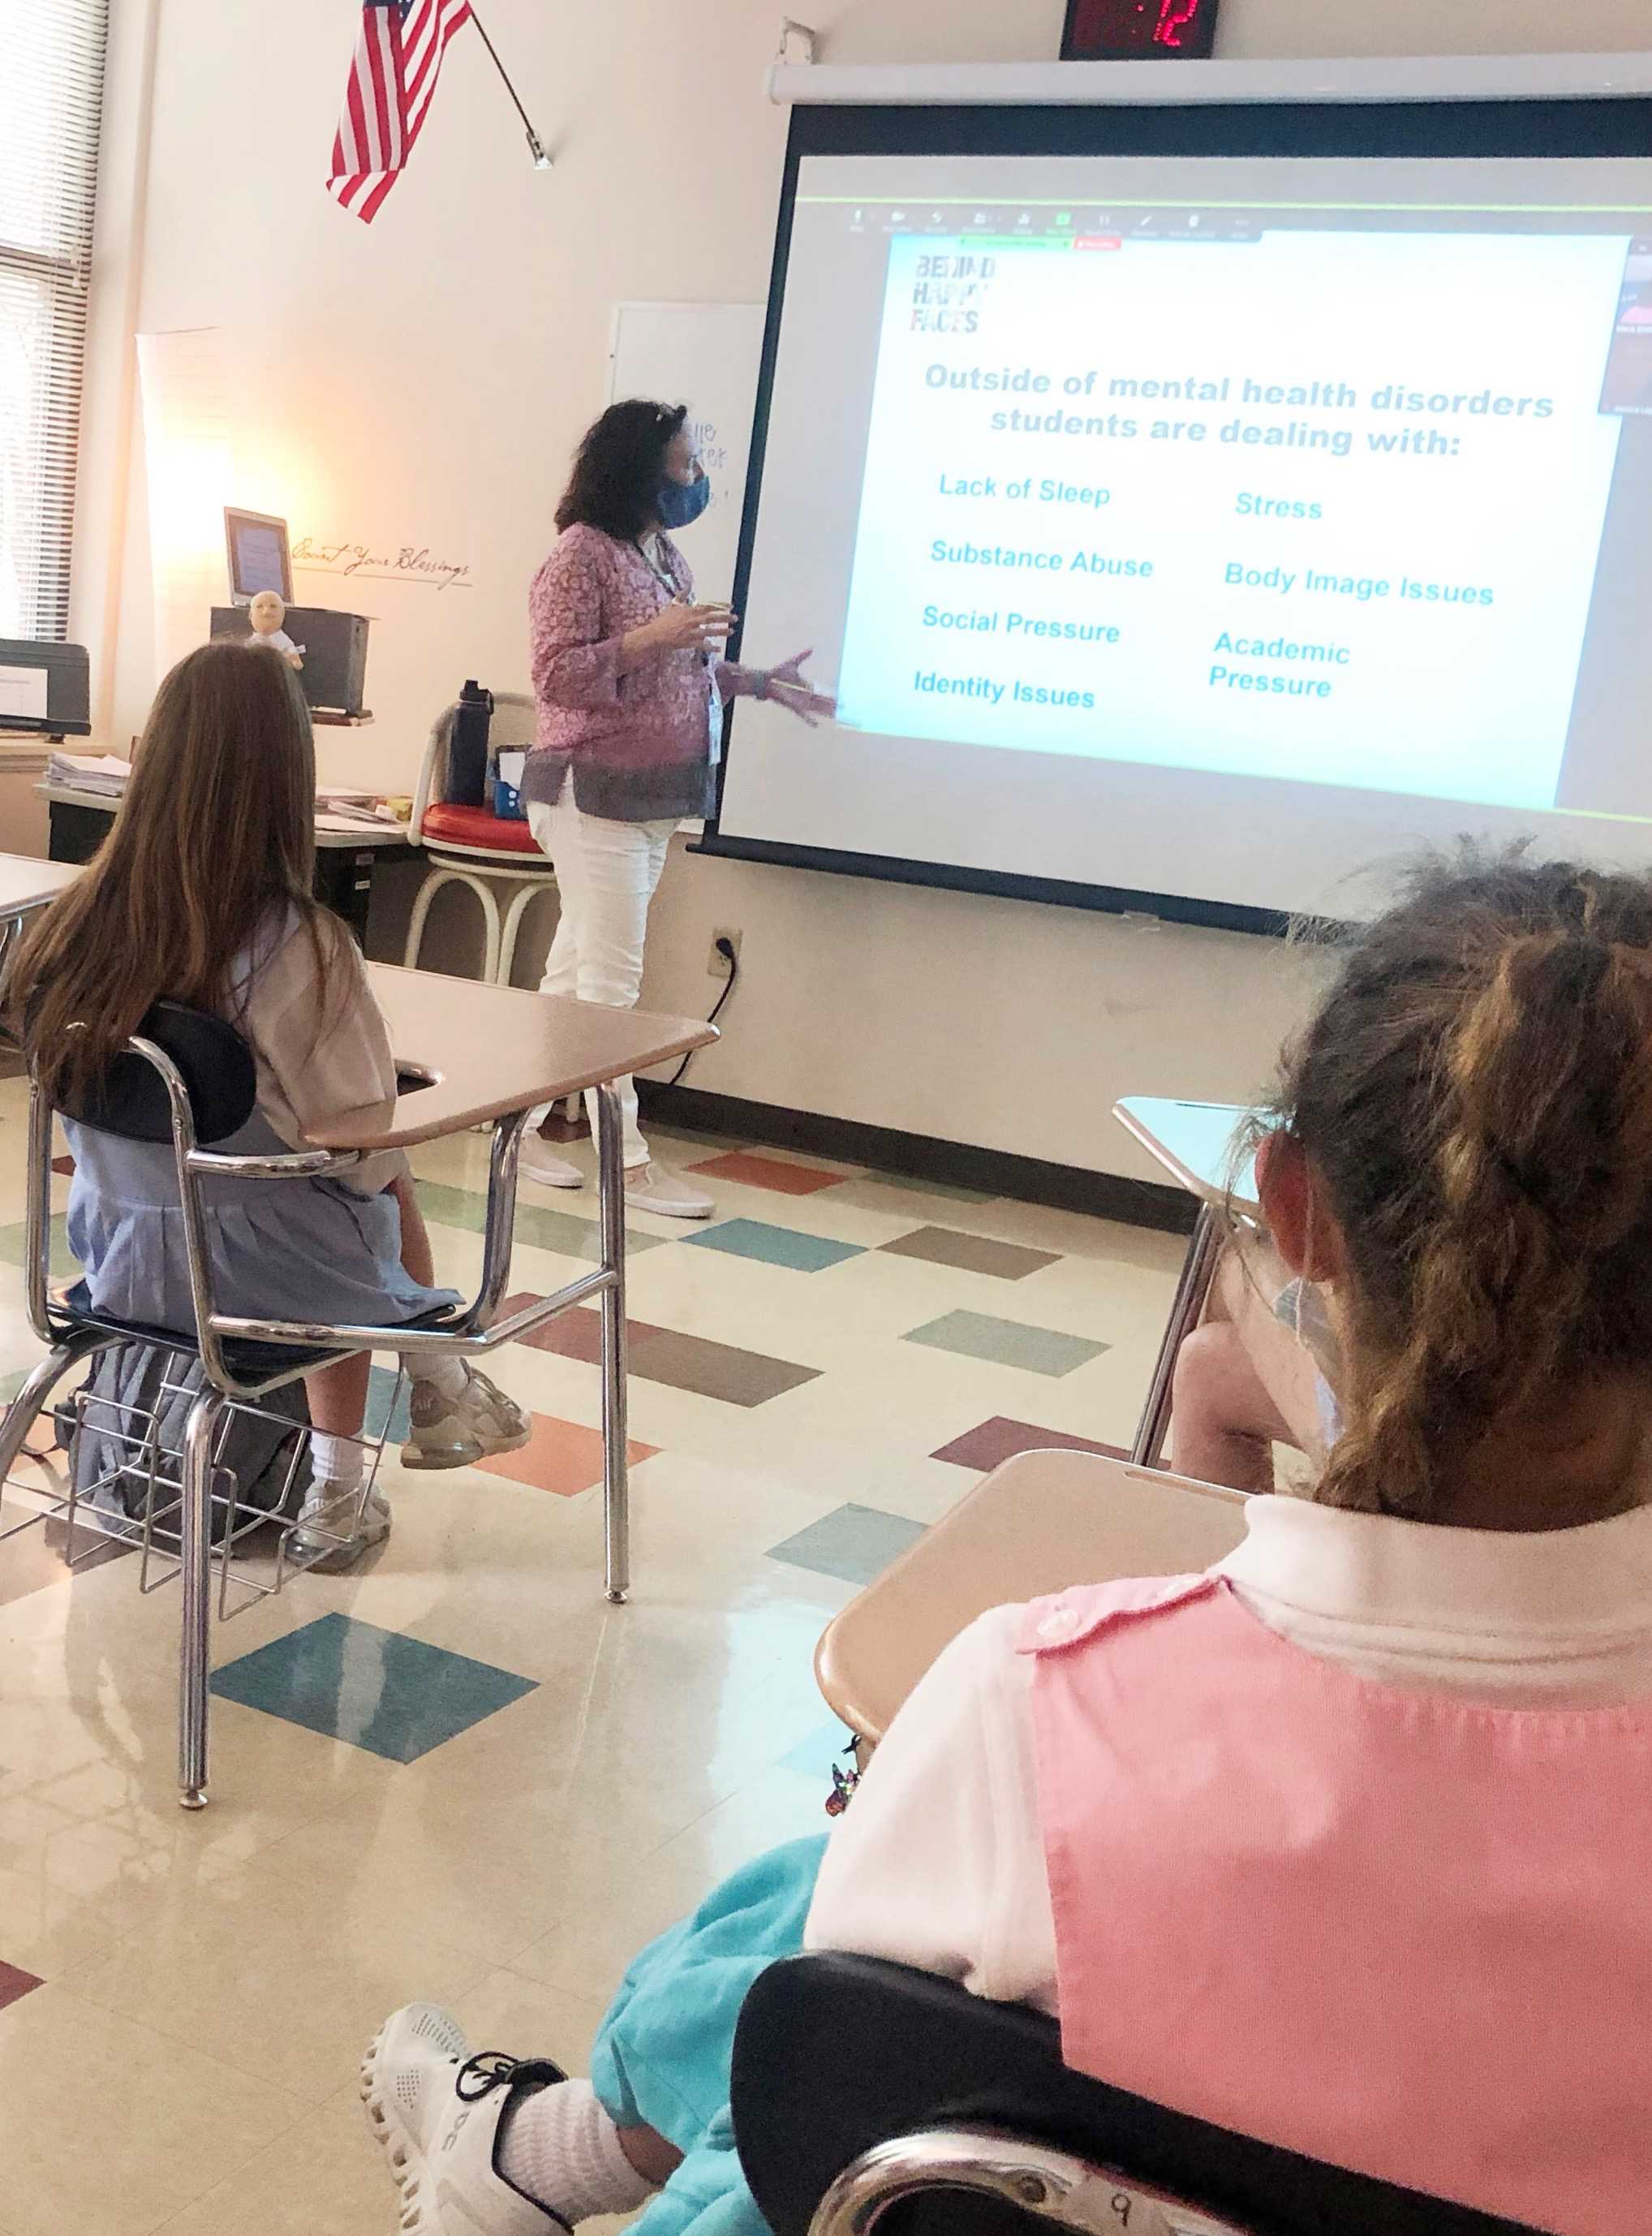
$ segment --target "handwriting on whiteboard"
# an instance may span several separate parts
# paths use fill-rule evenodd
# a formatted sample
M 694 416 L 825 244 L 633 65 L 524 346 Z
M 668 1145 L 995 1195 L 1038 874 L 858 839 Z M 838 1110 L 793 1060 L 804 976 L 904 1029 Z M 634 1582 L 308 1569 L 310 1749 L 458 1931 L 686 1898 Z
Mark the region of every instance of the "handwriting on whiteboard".
M 443 557 L 427 546 L 411 544 L 380 546 L 349 539 L 305 535 L 292 547 L 291 560 L 295 571 L 372 580 L 410 582 L 441 589 L 473 587 L 469 564 Z
M 694 417 L 691 414 L 685 424 L 685 431 L 707 476 L 726 474 L 729 465 L 729 455 L 726 443 L 721 439 L 717 424 L 709 418 Z

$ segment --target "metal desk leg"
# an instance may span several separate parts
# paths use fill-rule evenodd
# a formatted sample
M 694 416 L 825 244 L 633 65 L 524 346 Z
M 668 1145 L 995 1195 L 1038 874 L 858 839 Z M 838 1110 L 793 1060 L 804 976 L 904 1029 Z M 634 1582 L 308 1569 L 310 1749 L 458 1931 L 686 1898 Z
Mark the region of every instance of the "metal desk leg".
M 188 1417 L 184 1437 L 181 1526 L 181 1576 L 182 1604 L 180 1661 L 179 1766 L 180 1806 L 194 1812 L 205 1808 L 207 1799 L 213 1456 L 225 1399 L 210 1389 L 197 1398 Z
M 603 1264 L 613 1278 L 600 1297 L 604 1465 L 606 1591 L 610 1602 L 624 1603 L 630 1588 L 625 1206 L 622 1114 L 618 1088 L 612 1082 L 597 1088 L 597 1154 Z
M 1175 1363 L 1182 1341 L 1199 1323 L 1223 1246 L 1222 1226 L 1211 1207 L 1203 1204 L 1196 1222 L 1130 1457 L 1133 1465 L 1160 1467 L 1170 1417 Z

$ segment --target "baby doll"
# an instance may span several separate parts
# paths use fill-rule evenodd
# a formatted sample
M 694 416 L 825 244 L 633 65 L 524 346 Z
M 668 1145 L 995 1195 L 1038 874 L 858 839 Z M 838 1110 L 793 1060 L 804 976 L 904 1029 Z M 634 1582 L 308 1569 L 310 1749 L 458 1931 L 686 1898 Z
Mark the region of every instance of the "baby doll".
M 252 599 L 247 611 L 252 628 L 251 642 L 275 650 L 295 669 L 302 669 L 304 647 L 296 645 L 283 628 L 286 609 L 281 596 L 272 591 L 260 592 Z

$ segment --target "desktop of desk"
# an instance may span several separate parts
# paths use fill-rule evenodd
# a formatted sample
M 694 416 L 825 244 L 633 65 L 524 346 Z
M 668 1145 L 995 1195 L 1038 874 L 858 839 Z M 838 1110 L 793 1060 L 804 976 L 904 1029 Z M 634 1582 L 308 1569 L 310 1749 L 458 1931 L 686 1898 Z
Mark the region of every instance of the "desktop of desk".
M 344 920 L 359 944 L 364 944 L 374 877 L 386 866 L 418 860 L 421 851 L 409 842 L 405 827 L 398 825 L 378 827 L 365 824 L 348 831 L 317 830 L 315 896 Z M 63 785 L 43 784 L 36 788 L 49 804 L 49 858 L 54 863 L 81 865 L 90 860 L 108 833 L 120 804 L 116 799 Z
M 1235 1163 L 1235 1135 L 1250 1113 L 1245 1107 L 1166 1098 L 1133 1096 L 1122 1099 L 1114 1108 L 1114 1116 L 1180 1186 L 1208 1205 L 1230 1203 L 1240 1214 L 1254 1214 L 1257 1208 L 1254 1156 L 1249 1154 Z
M 863 1745 L 876 1745 L 917 1681 L 954 1638 L 988 1608 L 1055 1594 L 1075 1583 L 1196 1573 L 1224 1558 L 1245 1536 L 1244 1496 L 1223 1487 L 1194 1483 L 1096 1454 L 1053 1449 L 1026 1450 L 1005 1462 L 869 1583 L 830 1622 L 816 1647 L 816 1674 L 829 1707 Z
M 35 858 L 0 854 L 0 979 L 3 978 L 12 954 L 31 916 L 57 897 L 78 875 L 77 868 Z
M 318 1147 L 337 1149 L 404 1148 L 449 1135 L 672 1059 L 716 1040 L 718 1034 L 705 1021 L 605 1009 L 589 1003 L 370 962 L 367 975 L 387 1023 L 398 1067 L 409 1078 L 390 1119 L 343 1116 L 307 1136 Z
M 76 865 L 55 860 L 0 853 L 0 921 L 18 919 L 49 903 L 75 881 L 78 870 Z

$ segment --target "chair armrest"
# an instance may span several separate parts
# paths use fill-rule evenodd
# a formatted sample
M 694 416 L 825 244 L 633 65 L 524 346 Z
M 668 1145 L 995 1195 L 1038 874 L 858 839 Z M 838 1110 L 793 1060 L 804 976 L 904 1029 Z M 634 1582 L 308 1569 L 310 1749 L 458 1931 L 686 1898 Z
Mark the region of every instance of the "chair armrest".
M 273 1180 L 330 1177 L 361 1165 L 365 1153 L 357 1150 L 341 1151 L 317 1150 L 264 1154 L 226 1154 L 197 1148 L 189 1151 L 185 1162 L 189 1172 L 209 1177 L 263 1178 Z

